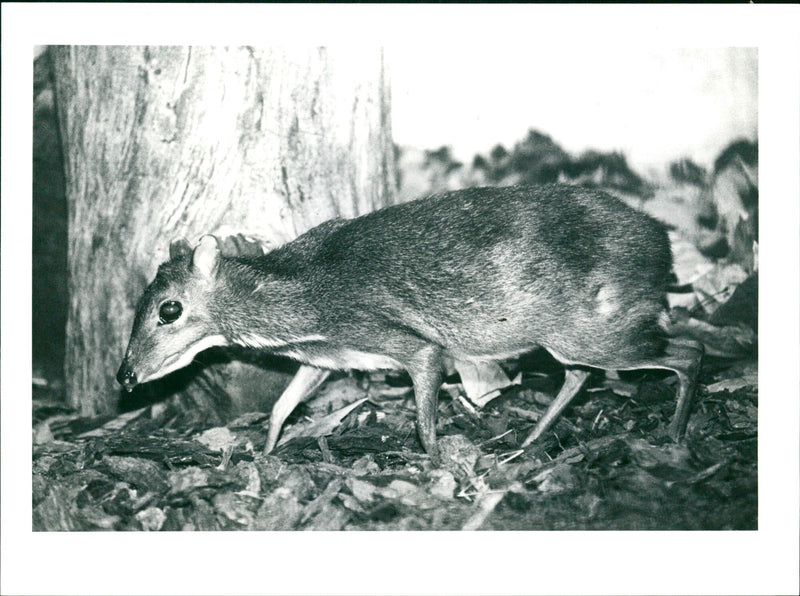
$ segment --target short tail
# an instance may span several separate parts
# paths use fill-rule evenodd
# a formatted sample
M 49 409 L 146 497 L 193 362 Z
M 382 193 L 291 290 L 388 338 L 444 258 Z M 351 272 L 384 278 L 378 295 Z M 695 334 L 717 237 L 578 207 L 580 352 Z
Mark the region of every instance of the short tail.
M 670 284 L 667 285 L 666 290 L 668 293 L 681 294 L 685 294 L 690 293 L 694 291 L 693 285 L 690 283 L 680 285 Z

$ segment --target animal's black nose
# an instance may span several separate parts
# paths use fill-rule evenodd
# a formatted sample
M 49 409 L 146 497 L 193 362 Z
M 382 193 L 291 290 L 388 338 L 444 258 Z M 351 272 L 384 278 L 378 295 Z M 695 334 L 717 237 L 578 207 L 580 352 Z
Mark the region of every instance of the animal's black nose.
M 130 366 L 125 362 L 123 362 L 116 375 L 116 379 L 126 390 L 130 391 L 137 383 L 136 374 Z

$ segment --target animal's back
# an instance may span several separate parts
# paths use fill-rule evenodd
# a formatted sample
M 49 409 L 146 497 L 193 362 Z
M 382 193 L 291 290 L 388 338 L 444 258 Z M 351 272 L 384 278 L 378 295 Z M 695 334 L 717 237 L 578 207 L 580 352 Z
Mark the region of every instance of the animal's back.
M 564 361 L 588 363 L 615 351 L 659 352 L 660 344 L 654 332 L 671 266 L 671 256 L 666 233 L 660 224 L 604 193 L 571 186 L 553 185 L 538 187 L 482 188 L 451 192 L 395 206 L 334 225 L 306 242 L 315 246 L 308 270 L 317 297 L 324 306 L 328 324 L 346 327 L 355 324 L 353 312 L 359 312 L 363 323 L 379 319 L 414 333 L 458 355 L 468 357 L 513 355 L 542 344 Z

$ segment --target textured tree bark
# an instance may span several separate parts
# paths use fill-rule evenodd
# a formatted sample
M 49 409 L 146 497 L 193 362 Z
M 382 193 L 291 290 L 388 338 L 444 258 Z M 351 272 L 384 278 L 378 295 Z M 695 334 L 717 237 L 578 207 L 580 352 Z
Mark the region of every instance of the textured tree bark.
M 248 233 L 275 247 L 333 216 L 351 217 L 393 202 L 395 177 L 391 140 L 389 95 L 381 51 L 327 49 L 69 46 L 53 48 L 56 98 L 64 147 L 69 219 L 69 308 L 65 372 L 69 399 L 85 414 L 114 411 L 119 397 L 114 377 L 130 331 L 136 301 L 166 255 L 170 239 L 182 235 L 194 240 L 204 233 L 223 231 Z M 191 382 L 192 392 L 209 393 L 219 390 L 220 382 Z

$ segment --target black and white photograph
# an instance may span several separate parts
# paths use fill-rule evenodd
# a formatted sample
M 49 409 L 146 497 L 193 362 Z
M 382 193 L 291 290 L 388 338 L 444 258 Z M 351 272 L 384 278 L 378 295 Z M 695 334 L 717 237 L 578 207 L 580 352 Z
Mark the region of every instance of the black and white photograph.
M 785 24 L 798 7 L 661 7 L 585 6 L 116 6 L 43 4 L 37 11 L 3 7 L 3 238 L 2 478 L 3 568 L 30 548 L 28 580 L 18 567 L 2 593 L 343 593 L 378 594 L 423 593 L 795 593 L 798 581 L 798 203 L 799 31 Z M 109 571 L 130 556 L 139 574 L 153 564 L 152 577 L 120 579 Z M 91 33 L 54 36 L 59 13 Z M 10 555 L 10 519 L 29 545 Z M 174 19 L 186 19 L 197 35 L 169 31 Z M 19 128 L 25 144 L 11 146 L 10 127 Z M 11 33 L 16 16 L 32 33 Z

